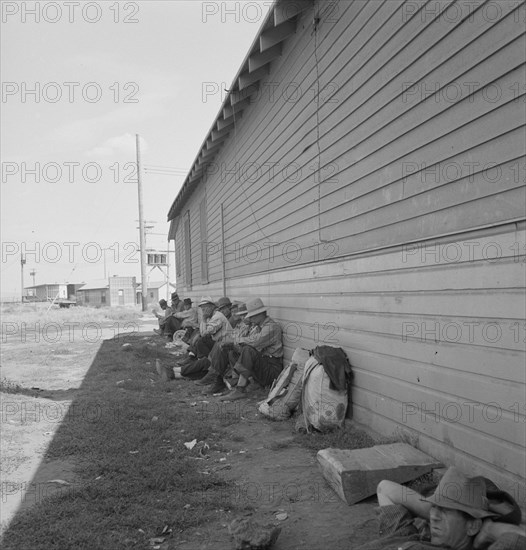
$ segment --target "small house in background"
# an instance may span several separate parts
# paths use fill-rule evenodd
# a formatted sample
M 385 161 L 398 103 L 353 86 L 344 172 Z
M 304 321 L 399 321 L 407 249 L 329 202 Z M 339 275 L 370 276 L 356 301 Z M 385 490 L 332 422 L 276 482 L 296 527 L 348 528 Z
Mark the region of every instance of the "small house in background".
M 58 299 L 68 299 L 68 285 L 64 283 L 65 284 L 43 284 L 27 287 L 25 287 L 25 296 L 30 298 L 33 301 L 52 301 L 58 297 Z
M 79 305 L 98 307 L 135 306 L 136 282 L 136 277 L 125 277 L 113 276 L 107 280 L 103 279 L 92 281 L 81 287 L 77 292 L 77 301 Z
M 77 304 L 82 305 L 97 307 L 104 306 L 109 306 L 108 294 L 109 287 L 108 280 L 104 279 L 91 281 L 80 288 L 77 292 Z
M 176 286 L 172 283 L 168 283 L 165 281 L 161 281 L 157 282 L 148 282 L 147 299 L 148 304 L 157 304 L 160 299 L 165 299 L 169 301 L 171 293 L 176 290 Z M 141 305 L 142 301 L 142 284 L 138 282 L 136 290 L 137 296 L 136 303 Z
M 76 294 L 77 290 L 85 285 L 85 283 L 55 283 L 53 284 L 43 284 L 25 287 L 25 298 L 29 301 L 46 301 L 69 300 L 74 302 L 76 299 Z
M 136 294 L 136 277 L 124 277 L 114 276 L 109 279 L 109 286 L 110 306 L 135 306 Z

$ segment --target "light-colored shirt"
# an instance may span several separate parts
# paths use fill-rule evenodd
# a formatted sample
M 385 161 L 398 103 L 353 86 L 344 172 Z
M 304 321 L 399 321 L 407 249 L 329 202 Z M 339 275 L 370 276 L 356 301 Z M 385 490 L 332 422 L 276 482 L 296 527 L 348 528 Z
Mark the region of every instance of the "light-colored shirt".
M 182 300 L 178 300 L 176 304 L 176 302 L 172 300 L 171 303 L 171 308 L 174 313 L 179 313 L 183 311 L 184 309 L 184 303 Z
M 204 336 L 209 333 L 215 341 L 221 341 L 226 336 L 230 334 L 233 330 L 227 318 L 218 309 L 213 313 L 212 317 L 206 320 L 202 320 L 200 324 L 200 332 L 201 336 Z
M 282 330 L 281 326 L 271 318 L 267 316 L 261 325 L 256 325 L 250 332 L 248 336 L 240 338 L 240 343 L 244 343 L 250 345 L 264 355 L 280 358 L 283 357 Z
M 173 314 L 172 310 L 168 305 L 163 311 L 162 309 L 162 314 L 155 313 L 159 321 L 161 326 L 165 324 L 167 319 Z
M 254 325 L 244 323 L 241 319 L 240 321 L 233 330 L 223 337 L 223 342 L 233 344 L 239 344 L 243 338 L 248 336 L 253 329 L 256 328 Z
M 188 327 L 197 328 L 199 327 L 198 316 L 197 308 L 190 308 L 190 309 L 179 312 L 174 313 L 174 317 L 178 319 L 182 320 L 181 327 Z

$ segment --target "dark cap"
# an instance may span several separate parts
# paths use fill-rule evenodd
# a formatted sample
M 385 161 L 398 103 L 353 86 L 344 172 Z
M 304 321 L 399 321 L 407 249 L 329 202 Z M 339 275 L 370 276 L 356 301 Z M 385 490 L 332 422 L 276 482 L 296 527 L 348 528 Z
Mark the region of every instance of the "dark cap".
M 217 307 L 219 308 L 227 306 L 229 307 L 232 305 L 230 299 L 227 297 L 222 297 L 218 299 L 217 303 Z

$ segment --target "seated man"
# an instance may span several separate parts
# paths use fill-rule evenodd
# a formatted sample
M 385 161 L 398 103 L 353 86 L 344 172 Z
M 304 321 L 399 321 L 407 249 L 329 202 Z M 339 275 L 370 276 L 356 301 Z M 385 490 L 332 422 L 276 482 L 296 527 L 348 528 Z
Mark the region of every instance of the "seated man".
M 175 312 L 167 319 L 166 324 L 165 333 L 171 336 L 180 329 L 187 329 L 185 336 L 190 337 L 193 331 L 199 327 L 197 309 L 192 307 L 192 302 L 190 298 L 185 298 L 183 302 L 184 310 L 180 312 Z
M 183 311 L 184 309 L 184 304 L 182 300 L 180 300 L 180 299 L 177 292 L 173 292 L 171 295 L 171 306 L 173 313 L 179 313 Z
M 233 369 L 240 375 L 236 388 L 230 393 L 222 397 L 222 401 L 231 401 L 246 398 L 246 389 L 251 379 L 262 386 L 270 386 L 279 375 L 283 368 L 283 355 L 282 330 L 279 324 L 267 315 L 267 310 L 259 297 L 248 302 L 246 318 L 250 320 L 254 327 L 247 336 L 239 338 L 239 344 L 241 348 L 239 357 Z
M 233 308 L 231 318 L 228 320 L 235 325 L 233 331 L 225 336 L 221 341 L 216 342 L 209 355 L 210 366 L 205 377 L 197 382 L 197 385 L 210 386 L 204 390 L 204 393 L 211 394 L 222 393 L 226 388 L 224 378 L 226 374 L 235 364 L 240 354 L 241 350 L 239 343 L 241 338 L 249 335 L 252 326 L 250 320 L 245 318 L 247 311 L 245 303 L 242 303 Z
M 227 318 L 224 313 L 230 316 L 230 307 L 231 303 L 229 299 L 225 297 L 219 299 L 217 305 L 210 296 L 202 298 L 199 306 L 202 312 L 202 317 L 199 329 L 200 334 L 193 345 L 189 347 L 189 351 L 188 358 L 181 365 L 182 369 L 181 372 L 183 376 L 194 378 L 202 378 L 206 373 L 210 365 L 208 358 L 207 358 L 215 343 L 222 340 L 224 336 L 231 332 L 232 328 Z
M 172 314 L 172 309 L 168 305 L 166 300 L 162 299 L 159 301 L 159 305 L 164 313 L 165 314 L 161 315 L 154 309 L 152 312 L 157 317 L 159 325 L 159 329 L 154 329 L 154 332 L 160 335 L 164 334 L 166 329 L 166 325 L 169 319 Z
M 502 515 L 489 509 L 486 493 L 486 485 L 483 478 L 469 478 L 452 466 L 445 473 L 432 496 L 427 498 L 412 490 L 397 483 L 385 480 L 379 483 L 377 491 L 379 506 L 378 513 L 380 538 L 359 547 L 359 550 L 428 550 L 440 548 L 447 548 L 453 550 L 469 550 L 488 547 L 492 550 L 518 550 L 526 545 L 525 531 L 517 525 L 500 522 Z
M 200 333 L 200 338 L 196 341 L 194 353 L 198 358 L 207 357 L 213 347 L 215 342 L 223 339 L 226 335 L 232 331 L 228 318 L 231 314 L 230 309 L 231 303 L 228 297 L 221 297 L 216 304 L 211 297 L 203 297 L 199 303 L 202 313 L 202 319 L 199 327 Z

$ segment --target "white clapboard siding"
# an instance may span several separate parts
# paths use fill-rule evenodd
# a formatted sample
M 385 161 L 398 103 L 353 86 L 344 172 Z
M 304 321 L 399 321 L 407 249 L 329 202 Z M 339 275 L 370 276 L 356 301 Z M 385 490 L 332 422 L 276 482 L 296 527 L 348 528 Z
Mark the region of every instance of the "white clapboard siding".
M 405 438 L 446 463 L 487 475 L 508 489 L 525 506 L 526 341 L 525 156 L 526 143 L 524 3 L 503 0 L 498 3 L 440 0 L 427 10 L 426 3 L 358 0 L 320 3 L 319 24 L 314 33 L 312 8 L 299 16 L 295 32 L 283 44 L 282 51 L 216 157 L 208 178 L 198 182 L 181 210 L 175 245 L 179 251 L 178 286 L 195 301 L 204 294 L 242 300 L 260 296 L 283 328 L 286 359 L 290 359 L 295 348 L 327 344 L 344 348 L 354 368 L 353 413 L 355 420 L 380 433 Z M 190 212 L 192 282 L 186 281 L 184 218 Z M 208 254 L 208 283 L 203 285 L 201 269 L 201 228 L 205 225 Z M 206 220 L 201 220 L 200 203 L 206 197 Z

